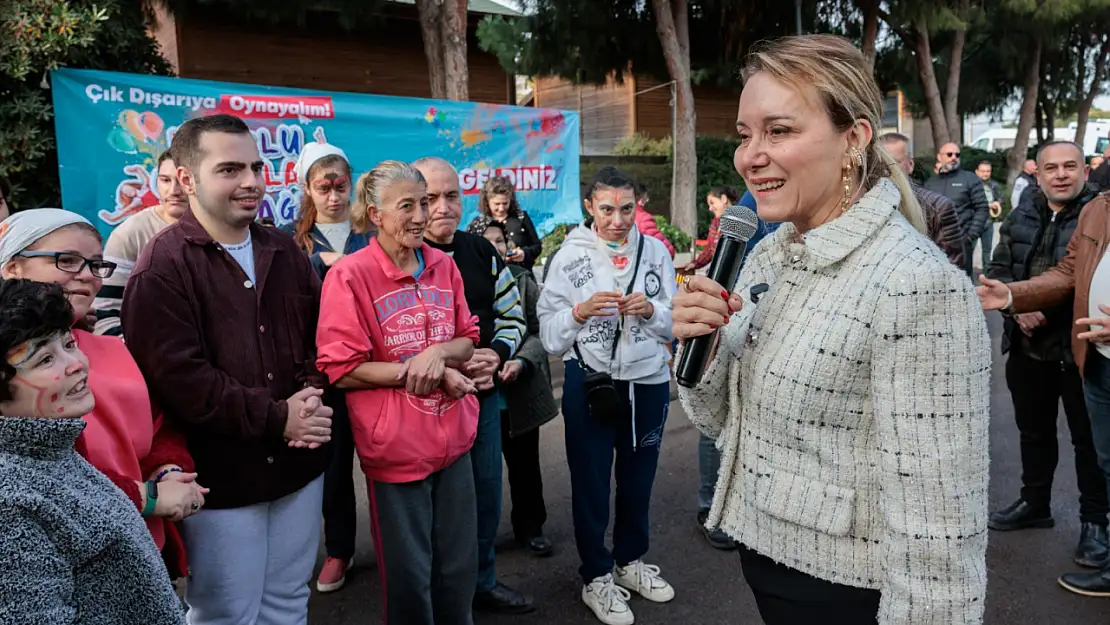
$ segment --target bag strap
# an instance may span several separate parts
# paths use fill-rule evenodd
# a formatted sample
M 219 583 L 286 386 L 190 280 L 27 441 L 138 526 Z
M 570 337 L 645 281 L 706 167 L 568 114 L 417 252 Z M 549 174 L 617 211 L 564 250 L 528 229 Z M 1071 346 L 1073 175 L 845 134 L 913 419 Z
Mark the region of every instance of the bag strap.
M 644 244 L 644 233 L 638 233 L 639 237 L 633 273 L 629 282 L 625 290 L 625 297 L 632 293 L 639 271 Z M 617 320 L 617 325 L 612 344 L 610 356 L 610 369 L 617 352 L 622 331 L 621 329 L 623 316 Z M 585 362 L 579 349 L 577 339 L 573 346 L 576 355 L 582 368 L 588 371 L 593 371 Z

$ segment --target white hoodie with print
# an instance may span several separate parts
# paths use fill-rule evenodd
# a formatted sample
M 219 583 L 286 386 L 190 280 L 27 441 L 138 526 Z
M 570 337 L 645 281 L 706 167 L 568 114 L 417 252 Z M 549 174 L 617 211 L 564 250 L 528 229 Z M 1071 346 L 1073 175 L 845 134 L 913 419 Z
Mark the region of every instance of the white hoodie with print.
M 672 343 L 672 298 L 676 290 L 675 269 L 669 253 L 661 241 L 651 237 L 644 237 L 644 247 L 632 291 L 644 293 L 653 305 L 654 311 L 650 319 L 633 316 L 592 317 L 584 324 L 576 323 L 572 313 L 574 306 L 601 291 L 627 292 L 618 282 L 613 262 L 590 226 L 581 225 L 569 233 L 552 261 L 537 306 L 540 323 L 540 338 L 546 350 L 553 355 L 562 355 L 564 361 L 576 357 L 573 348 L 576 341 L 587 366 L 597 371 L 608 371 L 614 379 L 645 384 L 666 383 L 670 378 L 668 346 Z M 634 262 L 640 233 L 633 227 L 625 251 L 629 262 Z M 610 357 L 618 323 L 622 323 L 617 353 L 611 364 Z

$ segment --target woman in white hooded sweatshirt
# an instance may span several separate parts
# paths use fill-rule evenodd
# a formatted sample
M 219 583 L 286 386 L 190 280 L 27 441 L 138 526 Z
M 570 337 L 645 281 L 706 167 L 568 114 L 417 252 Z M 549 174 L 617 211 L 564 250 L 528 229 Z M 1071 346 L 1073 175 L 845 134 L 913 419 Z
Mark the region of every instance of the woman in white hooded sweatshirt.
M 607 625 L 633 624 L 633 615 L 628 605 L 630 590 L 653 602 L 673 600 L 675 590 L 659 576 L 660 569 L 641 560 L 649 547 L 649 505 L 669 402 L 671 323 L 671 299 L 675 291 L 675 270 L 669 253 L 658 239 L 641 236 L 635 227 L 634 181 L 612 168 L 604 168 L 595 176 L 584 204 L 590 218 L 570 232 L 551 264 L 537 307 L 541 323 L 541 339 L 547 351 L 563 357 L 566 370 L 562 401 L 571 483 L 576 544 L 582 564 L 579 570 L 584 583 L 582 601 Z M 612 551 L 606 545 L 614 450 L 617 491 Z

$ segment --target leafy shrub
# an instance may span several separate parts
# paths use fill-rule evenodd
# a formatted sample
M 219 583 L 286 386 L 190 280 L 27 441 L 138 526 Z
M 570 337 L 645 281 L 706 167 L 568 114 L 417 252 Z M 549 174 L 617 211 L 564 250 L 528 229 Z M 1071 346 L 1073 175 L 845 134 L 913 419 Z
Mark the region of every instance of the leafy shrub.
M 568 229 L 571 224 L 559 224 L 551 232 L 542 238 L 542 250 L 540 256 L 541 260 L 547 258 L 559 248 L 565 239 Z
M 669 137 L 658 139 L 652 138 L 641 133 L 637 133 L 621 139 L 613 149 L 612 154 L 616 156 L 670 156 L 672 148 L 672 143 Z
M 656 225 L 664 236 L 671 241 L 677 251 L 682 252 L 689 250 L 693 242 L 693 238 L 689 235 L 671 224 L 664 215 L 655 215 L 654 218 Z

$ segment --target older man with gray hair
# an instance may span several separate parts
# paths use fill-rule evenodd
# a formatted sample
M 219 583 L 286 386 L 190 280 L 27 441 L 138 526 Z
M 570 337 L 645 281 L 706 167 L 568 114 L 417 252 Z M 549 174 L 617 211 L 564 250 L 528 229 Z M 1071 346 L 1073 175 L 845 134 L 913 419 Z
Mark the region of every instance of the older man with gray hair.
M 952 202 L 942 195 L 926 189 L 913 182 L 911 178 L 915 196 L 923 210 L 929 236 L 948 257 L 953 264 L 962 268 L 964 261 L 964 226 L 959 219 Z M 911 141 L 907 136 L 896 132 L 883 134 L 879 139 L 882 145 L 910 178 L 914 170 Z

